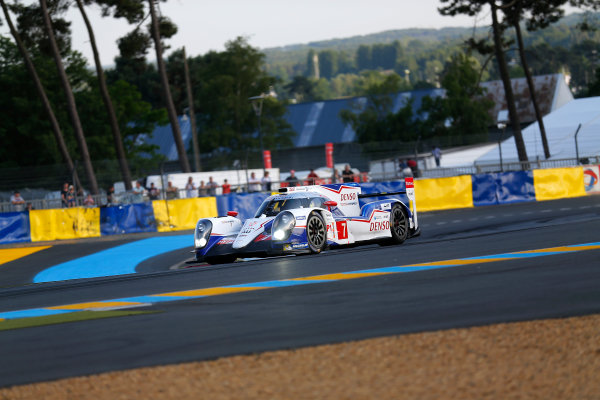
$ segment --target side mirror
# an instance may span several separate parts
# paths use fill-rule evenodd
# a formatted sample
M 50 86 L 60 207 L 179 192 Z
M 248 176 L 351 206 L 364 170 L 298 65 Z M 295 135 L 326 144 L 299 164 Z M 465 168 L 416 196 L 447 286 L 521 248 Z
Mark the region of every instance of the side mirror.
M 329 200 L 323 203 L 330 211 L 331 207 L 333 207 L 337 206 L 337 202 L 335 201 Z
M 237 217 L 239 213 L 236 211 L 229 211 L 228 210 L 227 215 L 233 217 Z

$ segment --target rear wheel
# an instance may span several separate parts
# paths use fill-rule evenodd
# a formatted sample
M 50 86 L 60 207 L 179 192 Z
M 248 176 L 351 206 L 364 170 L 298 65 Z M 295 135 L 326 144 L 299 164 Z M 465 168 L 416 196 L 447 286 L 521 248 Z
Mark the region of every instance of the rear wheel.
M 318 253 L 322 251 L 326 248 L 327 242 L 327 228 L 323 218 L 318 212 L 313 212 L 308 216 L 306 230 L 309 248 L 312 253 Z
M 393 205 L 390 215 L 390 229 L 392 237 L 392 243 L 399 244 L 403 243 L 407 239 L 408 235 L 409 227 L 409 223 L 406 211 L 400 204 L 397 203 Z

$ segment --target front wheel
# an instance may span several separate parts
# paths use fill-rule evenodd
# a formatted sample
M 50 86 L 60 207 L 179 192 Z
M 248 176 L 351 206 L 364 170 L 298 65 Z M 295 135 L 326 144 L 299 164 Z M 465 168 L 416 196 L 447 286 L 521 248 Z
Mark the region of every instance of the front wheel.
M 407 239 L 408 235 L 409 227 L 409 223 L 406 211 L 401 205 L 397 203 L 393 205 L 390 215 L 390 229 L 392 238 L 392 242 L 396 244 L 401 244 Z
M 327 242 L 327 228 L 322 216 L 317 212 L 312 212 L 307 219 L 306 231 L 309 249 L 310 249 L 311 253 L 318 253 L 322 251 L 326 248 Z

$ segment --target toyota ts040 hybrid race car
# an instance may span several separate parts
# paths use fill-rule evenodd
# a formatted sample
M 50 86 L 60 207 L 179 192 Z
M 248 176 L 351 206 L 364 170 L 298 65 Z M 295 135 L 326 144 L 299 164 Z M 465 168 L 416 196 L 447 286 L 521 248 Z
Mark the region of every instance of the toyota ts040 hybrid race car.
M 401 192 L 361 194 L 361 187 L 355 183 L 333 184 L 280 188 L 280 193 L 267 197 L 253 217 L 241 222 L 236 211 L 229 211 L 227 216 L 200 219 L 196 226 L 194 236 L 194 250 L 196 261 L 214 264 L 232 262 L 239 257 L 263 257 L 287 254 L 318 253 L 330 247 L 367 243 L 402 244 L 407 238 L 419 235 L 413 180 L 407 177 L 405 181 L 406 190 Z M 359 198 L 380 198 L 360 206 Z M 409 200 L 408 205 L 393 195 L 406 194 Z

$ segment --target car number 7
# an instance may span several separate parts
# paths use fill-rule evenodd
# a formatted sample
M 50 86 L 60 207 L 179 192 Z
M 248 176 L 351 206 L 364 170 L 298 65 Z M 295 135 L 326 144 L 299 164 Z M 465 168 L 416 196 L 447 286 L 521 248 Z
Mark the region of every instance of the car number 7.
M 347 225 L 347 221 L 336 221 L 336 226 L 338 235 L 338 239 L 346 239 L 348 238 Z

